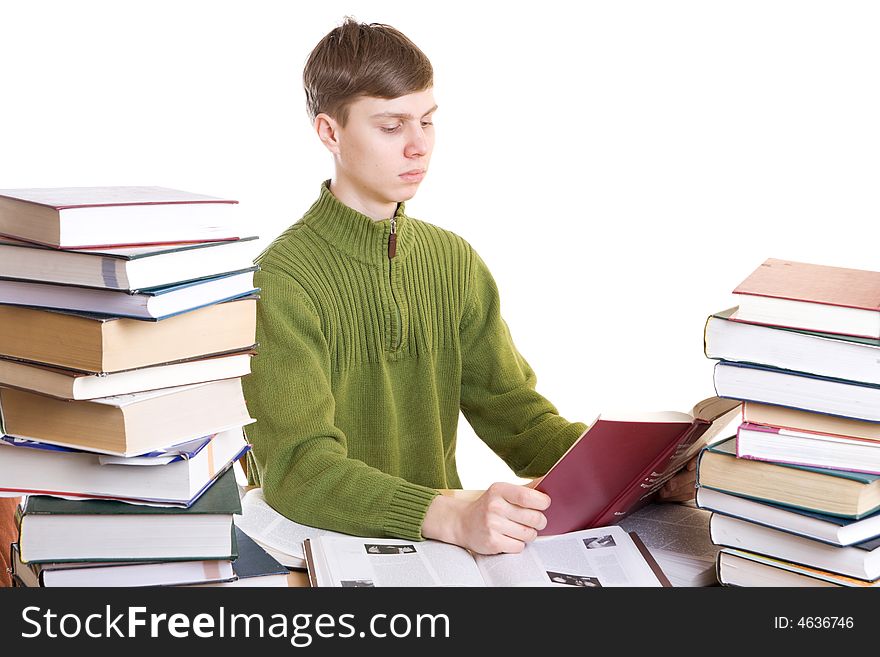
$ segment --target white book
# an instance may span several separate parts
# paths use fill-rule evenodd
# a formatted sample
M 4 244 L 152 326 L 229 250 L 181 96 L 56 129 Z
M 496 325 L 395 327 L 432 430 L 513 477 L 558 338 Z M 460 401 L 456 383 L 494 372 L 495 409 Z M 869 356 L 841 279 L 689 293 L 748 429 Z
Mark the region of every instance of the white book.
M 696 502 L 701 508 L 755 523 L 790 532 L 821 541 L 842 546 L 852 545 L 880 536 L 880 513 L 875 513 L 858 520 L 838 517 L 754 500 L 703 487 L 699 487 L 696 493 Z
M 5 278 L 128 291 L 157 287 L 214 276 L 223 273 L 244 270 L 251 267 L 257 238 L 252 236 L 234 240 L 201 243 L 108 248 L 80 250 L 61 250 L 18 240 L 0 239 L 0 278 Z
M 771 327 L 734 321 L 736 307 L 708 317 L 705 327 L 705 353 L 708 358 L 759 364 L 791 371 L 801 372 L 854 381 L 880 384 L 880 343 L 876 339 L 848 337 L 826 333 L 808 332 L 776 327 Z
M 224 470 L 247 451 L 248 445 L 239 426 L 181 446 L 176 450 L 166 450 L 160 457 L 105 457 L 98 453 L 67 449 L 6 437 L 0 440 L 0 496 L 18 496 L 22 494 L 52 495 L 70 498 L 117 499 L 127 501 L 142 501 L 168 505 L 187 506 Z
M 160 187 L 131 186 L 127 187 L 93 187 L 6 189 L 0 190 L 0 234 L 10 237 L 62 248 L 80 248 L 119 245 L 134 245 L 219 240 L 240 237 L 236 201 Z
M 207 357 L 111 373 L 90 373 L 12 359 L 0 356 L 0 385 L 29 390 L 61 399 L 85 400 L 240 377 L 249 374 L 253 352 L 247 351 Z
M 875 580 L 880 578 L 880 547 L 873 547 L 874 543 L 866 543 L 864 548 L 856 546 L 844 547 L 831 545 L 804 537 L 720 514 L 713 514 L 710 521 L 710 535 L 713 542 L 721 546 L 730 547 L 845 575 L 865 580 Z
M 258 291 L 253 285 L 253 267 L 243 272 L 235 272 L 206 279 L 130 293 L 122 291 L 13 280 L 0 280 L 0 303 L 5 304 L 68 310 L 139 319 L 158 320 L 192 310 L 250 294 Z
M 740 363 L 718 362 L 714 369 L 714 383 L 718 397 L 765 403 L 880 423 L 880 386 L 839 380 Z

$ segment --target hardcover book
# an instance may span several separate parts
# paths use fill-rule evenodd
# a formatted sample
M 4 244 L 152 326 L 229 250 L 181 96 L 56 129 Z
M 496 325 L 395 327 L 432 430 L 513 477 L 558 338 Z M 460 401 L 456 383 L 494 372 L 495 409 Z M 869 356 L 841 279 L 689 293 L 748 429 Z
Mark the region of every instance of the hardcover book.
M 132 561 L 232 559 L 237 555 L 234 542 L 233 515 L 241 512 L 239 493 L 233 469 L 229 467 L 189 508 L 140 505 L 108 500 L 71 500 L 39 495 L 26 497 L 18 509 L 19 545 L 22 562 Z
M 707 510 L 790 532 L 821 541 L 840 546 L 851 545 L 880 537 L 880 511 L 859 519 L 845 518 L 773 503 L 766 501 L 759 501 L 704 487 L 699 487 L 696 494 L 696 504 Z
M 701 453 L 697 465 L 697 486 L 755 499 L 848 518 L 861 518 L 880 510 L 880 476 L 869 474 L 736 458 L 735 437 L 706 447 Z
M 222 240 L 239 237 L 235 213 L 237 201 L 159 187 L 82 187 L 74 188 L 0 189 L 0 235 L 61 248 L 78 248 Z
M 125 371 L 99 374 L 46 365 L 0 356 L 0 386 L 23 389 L 62 399 L 75 400 L 85 400 L 120 395 L 218 380 L 242 377 L 250 374 L 251 358 L 256 352 L 252 349 L 201 357 Z
M 783 406 L 859 420 L 880 422 L 880 385 L 841 380 L 817 375 L 787 371 L 759 365 L 721 361 L 716 364 L 714 370 L 714 381 L 716 392 L 720 397 Z
M 737 320 L 767 325 L 880 339 L 880 272 L 826 266 L 771 258 L 767 260 L 732 292 L 739 297 L 739 309 L 735 316 Z
M 707 358 L 757 364 L 781 369 L 861 382 L 880 384 L 880 341 L 867 338 L 845 337 L 828 333 L 812 332 L 770 327 L 733 321 L 735 307 L 708 317 L 705 327 L 704 351 Z
M 78 250 L 61 250 L 16 240 L 0 240 L 0 278 L 67 284 L 104 289 L 127 291 L 158 287 L 215 276 L 219 274 L 248 269 L 253 265 L 253 248 L 257 237 L 250 236 L 235 240 L 184 244 Z
M 155 322 L 64 311 L 56 311 L 19 306 L 0 306 L 0 355 L 23 360 L 97 373 L 116 372 L 253 347 L 255 343 L 256 321 L 256 296 L 213 305 Z
M 6 434 L 80 449 L 126 455 L 133 455 L 251 423 L 239 378 L 82 401 L 68 401 L 10 388 L 0 388 L 0 409 Z
M 123 291 L 82 287 L 56 283 L 47 283 L 13 280 L 0 280 L 0 304 L 41 307 L 147 320 L 159 320 L 214 304 L 254 294 L 260 291 L 252 285 L 255 266 L 245 270 L 184 283 L 177 283 L 162 287 L 131 291 Z
M 875 580 L 880 578 L 880 539 L 844 547 L 831 545 L 779 530 L 723 515 L 713 514 L 710 520 L 710 537 L 715 544 L 747 551 L 864 580 Z
M 646 414 L 626 418 L 599 417 L 534 487 L 551 497 L 551 506 L 544 512 L 548 523 L 540 535 L 552 535 L 615 523 L 650 500 L 663 484 L 679 470 L 739 414 L 739 402 L 712 397 L 698 403 L 689 414 L 671 412 Z
M 217 475 L 245 454 L 249 448 L 239 427 L 169 449 L 160 456 L 142 457 L 107 457 L 100 454 L 0 436 L 0 496 L 18 496 L 23 494 L 149 502 L 166 505 L 189 506 L 210 485 Z

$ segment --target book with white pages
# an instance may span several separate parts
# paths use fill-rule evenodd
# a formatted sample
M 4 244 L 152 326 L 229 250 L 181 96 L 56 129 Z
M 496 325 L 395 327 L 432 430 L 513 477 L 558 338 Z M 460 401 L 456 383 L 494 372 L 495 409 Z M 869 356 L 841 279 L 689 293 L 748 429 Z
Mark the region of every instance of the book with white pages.
M 873 338 L 862 338 L 760 325 L 735 321 L 737 308 L 732 308 L 712 315 L 707 319 L 704 334 L 704 351 L 706 356 L 712 359 L 760 364 L 785 370 L 814 374 L 852 381 L 880 384 L 880 341 Z
M 880 422 L 880 385 L 856 382 L 744 363 L 721 361 L 714 366 L 714 382 L 717 395 L 723 398 L 783 406 L 860 420 Z
M 782 530 L 834 545 L 843 546 L 852 545 L 873 539 L 880 536 L 880 511 L 859 519 L 845 518 L 772 503 L 765 501 L 759 501 L 700 486 L 697 490 L 695 500 L 698 506 L 707 510 L 773 528 Z
M 717 567 L 719 581 L 724 585 L 746 587 L 837 587 L 866 588 L 880 586 L 880 580 L 871 581 L 854 578 L 831 572 L 732 548 L 724 548 L 719 552 Z
M 237 214 L 238 201 L 156 186 L 104 186 L 52 188 L 0 189 L 0 235 L 65 249 L 181 242 L 197 242 L 237 238 L 241 236 Z
M 217 354 L 135 369 L 106 373 L 96 373 L 59 367 L 12 358 L 0 356 L 0 385 L 36 392 L 61 399 L 76 400 L 87 400 L 245 376 L 251 372 L 251 359 L 256 350 L 250 349 Z
M 62 448 L 4 436 L 0 440 L 0 496 L 19 496 L 23 494 L 50 495 L 68 498 L 111 499 L 133 502 L 144 502 L 173 506 L 189 506 L 214 481 L 217 476 L 248 451 L 249 446 L 244 438 L 242 428 L 238 427 L 178 447 L 176 451 L 148 457 L 120 457 Z
M 190 585 L 229 581 L 236 579 L 232 560 L 160 561 L 133 563 L 102 562 L 44 563 L 25 564 L 21 560 L 17 544 L 12 544 L 12 562 L 14 575 L 27 587 L 128 587 Z
M 90 288 L 54 283 L 45 283 L 4 279 L 0 281 L 0 303 L 14 305 L 77 311 L 113 316 L 155 321 L 221 302 L 234 299 L 258 292 L 253 285 L 253 274 L 257 267 L 251 267 L 244 270 L 192 281 L 130 292 L 124 291 Z
M 71 250 L 61 250 L 19 240 L 0 239 L 0 278 L 56 283 L 124 291 L 129 291 L 163 286 L 215 276 L 221 273 L 244 270 L 251 267 L 258 237 L 251 236 L 233 240 L 195 243 Z
M 876 539 L 849 546 L 835 546 L 777 529 L 716 513 L 710 518 L 710 538 L 716 545 L 734 548 L 841 574 L 859 579 L 872 581 L 880 578 L 880 540 Z
M 432 540 L 418 541 L 347 536 L 325 536 L 308 539 L 303 543 L 311 586 L 348 587 L 425 587 L 448 586 L 481 587 L 646 587 L 669 586 L 669 581 L 635 533 L 630 534 L 617 525 L 548 536 L 541 536 L 526 545 L 520 553 L 481 555 L 448 543 Z
M 772 462 L 876 474 L 880 474 L 880 442 L 873 440 L 850 438 L 825 434 L 817 434 L 747 423 L 742 423 L 737 430 L 736 444 L 738 457 Z
M 615 526 L 540 538 L 527 547 L 525 555 L 473 555 L 463 548 L 432 540 L 414 542 L 396 539 L 369 539 L 303 525 L 281 515 L 267 503 L 259 487 L 247 491 L 242 500 L 242 514 L 235 518 L 235 524 L 261 545 L 273 548 L 273 556 L 290 567 L 307 567 L 313 586 L 555 586 L 669 586 L 669 580 L 638 536 Z M 412 556 L 410 566 L 392 568 L 386 571 L 379 562 L 389 554 Z M 334 573 L 349 572 L 347 553 L 355 551 L 353 566 L 361 575 L 334 581 Z M 570 555 L 564 559 L 553 557 L 557 553 Z M 362 574 L 374 568 L 380 569 L 368 576 Z M 312 545 L 311 565 L 307 548 Z M 288 556 L 287 564 L 277 553 Z M 495 575 L 481 574 L 491 570 Z
M 248 413 L 240 378 L 214 381 L 86 400 L 63 400 L 19 389 L 0 387 L 0 409 L 3 429 L 6 434 L 84 450 L 128 456 L 137 455 L 235 427 L 244 426 L 254 421 Z

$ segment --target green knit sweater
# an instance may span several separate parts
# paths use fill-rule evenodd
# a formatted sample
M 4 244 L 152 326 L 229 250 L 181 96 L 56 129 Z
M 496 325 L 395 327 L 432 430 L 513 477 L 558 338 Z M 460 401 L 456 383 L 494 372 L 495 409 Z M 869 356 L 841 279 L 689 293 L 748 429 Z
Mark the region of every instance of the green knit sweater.
M 374 221 L 336 200 L 325 181 L 319 198 L 302 219 L 282 233 L 258 258 L 257 285 L 262 289 L 257 322 L 258 355 L 253 359 L 253 373 L 244 379 L 247 404 L 257 422 L 246 429 L 252 448 L 248 463 L 251 482 L 262 486 L 267 502 L 282 514 L 301 523 L 364 536 L 384 536 L 420 540 L 423 518 L 438 488 L 461 488 L 455 457 L 459 408 L 482 440 L 521 477 L 542 476 L 586 428 L 584 424 L 567 422 L 535 388 L 535 374 L 516 349 L 500 313 L 497 287 L 484 262 L 467 242 L 453 233 L 407 216 L 401 203 L 394 217 L 396 249 L 390 245 L 392 220 Z

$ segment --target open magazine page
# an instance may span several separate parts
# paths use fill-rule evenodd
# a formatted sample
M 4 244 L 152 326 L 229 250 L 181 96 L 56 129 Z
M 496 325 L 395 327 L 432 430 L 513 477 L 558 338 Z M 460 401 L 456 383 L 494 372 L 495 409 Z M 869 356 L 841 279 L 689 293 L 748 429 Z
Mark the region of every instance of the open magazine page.
M 476 555 L 475 560 L 488 586 L 570 586 L 593 587 L 632 586 L 661 586 L 660 582 L 628 534 L 616 525 L 553 536 L 540 537 L 528 545 L 520 554 Z
M 418 542 L 395 539 L 382 539 L 324 536 L 313 540 L 326 570 L 322 578 L 326 585 L 346 587 L 394 586 L 413 587 L 448 586 L 481 586 L 485 585 L 471 555 L 462 548 L 441 542 L 427 541 Z
M 314 538 L 318 536 L 345 536 L 344 534 L 300 524 L 293 521 L 280 514 L 267 503 L 260 488 L 256 488 L 247 492 L 242 499 L 242 514 L 234 517 L 235 524 L 243 531 L 260 544 L 295 559 L 294 565 L 302 568 L 305 564 L 302 542 L 307 538 Z

